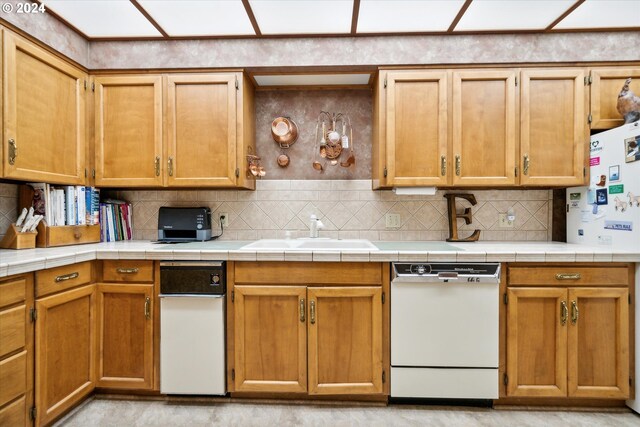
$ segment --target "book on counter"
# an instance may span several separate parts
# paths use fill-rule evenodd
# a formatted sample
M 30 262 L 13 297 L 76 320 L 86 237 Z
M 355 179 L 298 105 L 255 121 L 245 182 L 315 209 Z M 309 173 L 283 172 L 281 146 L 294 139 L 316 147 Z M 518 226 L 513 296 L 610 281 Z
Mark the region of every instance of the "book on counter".
M 99 214 L 99 208 L 100 190 L 94 187 L 76 186 L 56 186 L 45 183 L 28 183 L 34 190 L 32 205 L 34 208 L 34 213 L 43 215 L 45 223 L 49 226 L 80 225 L 97 225 L 100 223 Z
M 105 242 L 127 240 L 132 240 L 132 205 L 122 200 L 106 199 L 100 203 L 100 215 L 101 241 Z

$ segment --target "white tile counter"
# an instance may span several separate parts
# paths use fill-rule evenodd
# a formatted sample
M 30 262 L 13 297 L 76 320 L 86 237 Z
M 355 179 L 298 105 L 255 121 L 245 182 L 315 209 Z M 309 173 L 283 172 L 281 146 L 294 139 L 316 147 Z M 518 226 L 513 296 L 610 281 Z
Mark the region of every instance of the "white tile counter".
M 417 262 L 624 262 L 640 262 L 640 250 L 619 250 L 603 246 L 589 246 L 552 242 L 481 242 L 461 243 L 429 242 L 372 242 L 381 250 L 333 250 L 329 251 L 245 250 L 240 248 L 251 242 L 241 241 L 228 241 L 176 244 L 159 244 L 148 241 L 128 241 L 69 246 L 56 248 L 19 250 L 0 250 L 0 277 L 76 263 L 96 259 L 194 260 L 271 261 L 364 262 L 390 262 L 394 261 Z

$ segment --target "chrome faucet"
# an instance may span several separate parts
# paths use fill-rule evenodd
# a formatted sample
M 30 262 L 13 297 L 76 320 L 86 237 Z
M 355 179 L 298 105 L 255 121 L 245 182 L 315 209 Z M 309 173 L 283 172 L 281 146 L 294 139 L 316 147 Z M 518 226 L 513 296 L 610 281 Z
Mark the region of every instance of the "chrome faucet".
M 319 236 L 319 230 L 324 228 L 325 227 L 321 220 L 318 219 L 316 215 L 312 214 L 310 217 L 310 238 L 318 238 Z

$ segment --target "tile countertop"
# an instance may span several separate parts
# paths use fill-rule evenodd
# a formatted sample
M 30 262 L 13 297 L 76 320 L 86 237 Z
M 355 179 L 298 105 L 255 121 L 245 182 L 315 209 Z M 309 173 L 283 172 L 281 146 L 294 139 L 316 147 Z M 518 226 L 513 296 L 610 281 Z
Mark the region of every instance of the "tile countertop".
M 590 246 L 553 242 L 474 242 L 470 243 L 422 242 L 373 242 L 380 250 L 339 250 L 305 251 L 241 250 L 249 241 L 217 241 L 176 244 L 159 244 L 148 241 L 128 241 L 79 245 L 54 248 L 42 248 L 22 250 L 0 250 L 0 277 L 97 259 L 195 260 L 272 261 L 316 261 L 389 262 L 394 261 L 417 262 L 554 262 L 640 262 L 640 250 L 618 250 L 603 246 Z

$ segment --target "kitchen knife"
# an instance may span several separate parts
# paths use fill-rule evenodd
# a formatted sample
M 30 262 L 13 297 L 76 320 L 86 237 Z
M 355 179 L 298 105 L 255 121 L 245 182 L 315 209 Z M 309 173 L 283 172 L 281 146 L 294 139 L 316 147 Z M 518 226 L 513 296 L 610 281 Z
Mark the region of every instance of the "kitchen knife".
M 35 215 L 33 224 L 29 229 L 28 231 L 32 232 L 35 231 L 38 225 L 43 218 L 45 216 L 41 215 Z
M 23 208 L 23 209 L 20 215 L 16 221 L 15 225 L 17 226 L 15 227 L 20 227 L 24 220 L 25 220 L 28 211 L 27 208 Z
M 34 212 L 34 208 L 32 206 L 30 209 L 29 207 L 28 213 L 24 221 L 25 226 L 29 221 L 33 219 Z
M 35 217 L 32 216 L 29 220 L 25 221 L 24 225 L 21 230 L 20 232 L 24 233 L 25 232 L 29 230 L 35 220 Z

